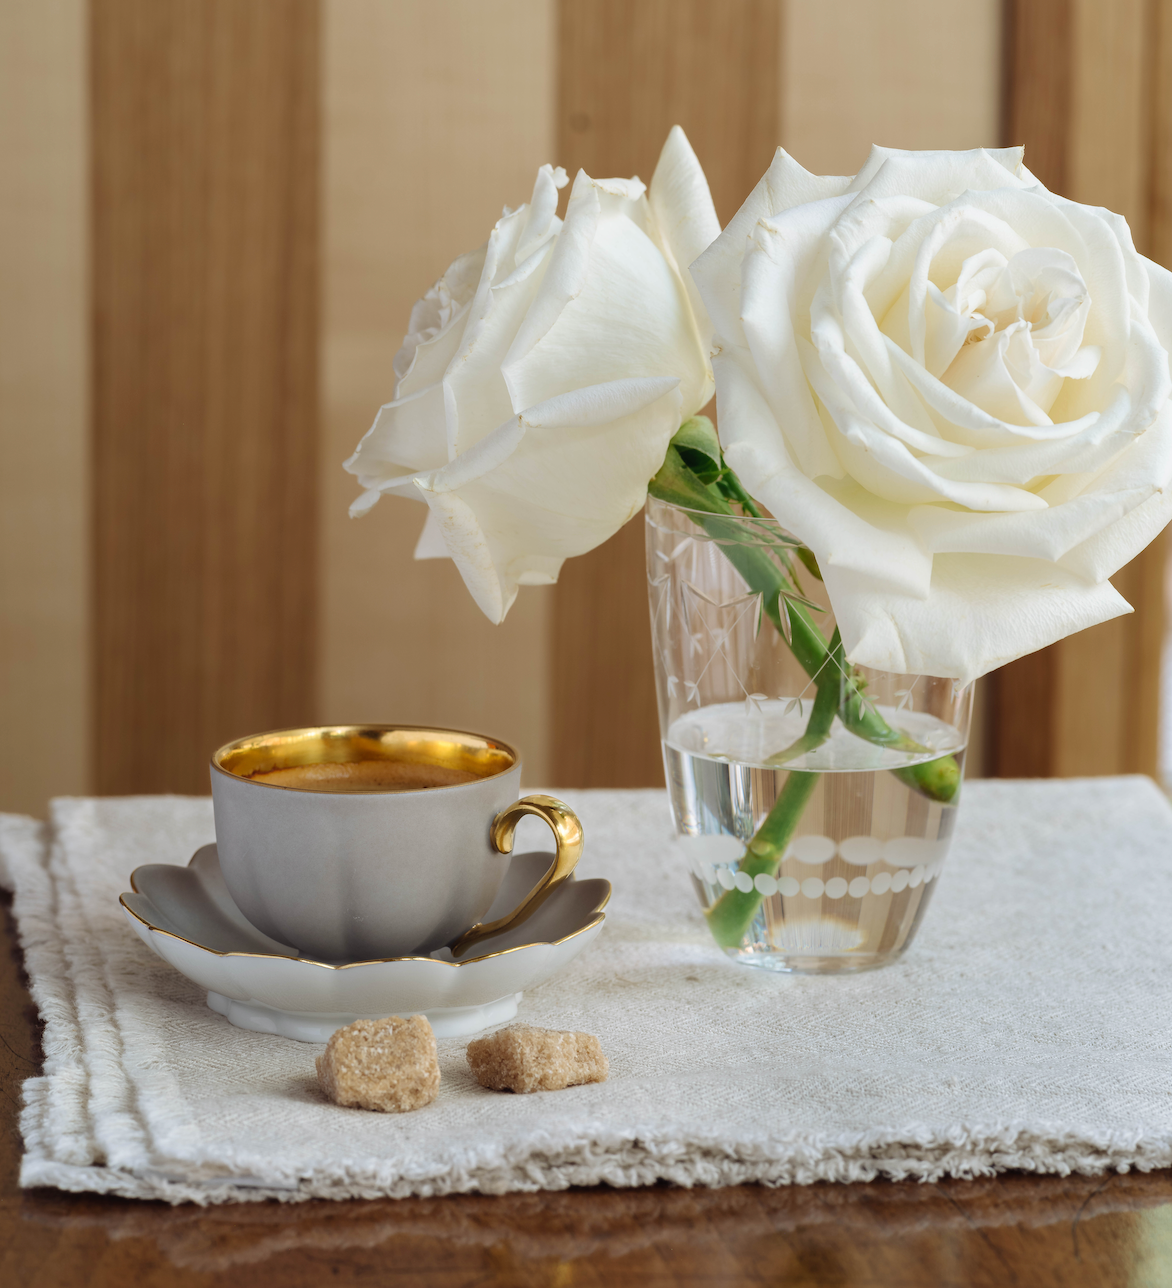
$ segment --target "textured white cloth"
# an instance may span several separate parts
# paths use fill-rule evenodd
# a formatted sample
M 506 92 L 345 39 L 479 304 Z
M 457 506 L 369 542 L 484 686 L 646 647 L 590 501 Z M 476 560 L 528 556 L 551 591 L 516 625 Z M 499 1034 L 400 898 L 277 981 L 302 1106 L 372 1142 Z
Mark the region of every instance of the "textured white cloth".
M 407 1116 L 382 1116 L 328 1105 L 317 1091 L 312 1064 L 319 1047 L 236 1029 L 205 1006 L 203 993 L 147 951 L 124 920 L 116 898 L 139 863 L 182 862 L 213 834 L 210 801 L 180 797 L 56 801 L 48 825 L 0 816 L 0 845 L 36 1002 L 45 1021 L 46 1073 L 25 1083 L 23 1183 L 193 1202 L 552 1189 L 581 1184 L 647 1185 L 663 1177 L 687 1186 L 981 1175 L 1012 1168 L 1061 1173 L 1172 1166 L 1172 808 L 1147 778 L 1060 782 L 979 782 L 967 786 L 954 846 L 916 944 L 898 965 L 853 977 L 785 977 L 732 964 L 708 940 L 660 791 L 564 792 L 584 820 L 588 848 L 580 872 L 610 877 L 616 889 L 602 937 L 561 976 L 525 995 L 519 1016 L 530 1023 L 596 1033 L 611 1062 L 607 1083 L 519 1097 L 479 1089 L 464 1065 L 464 1039 L 439 1042 L 443 1084 L 435 1104 Z

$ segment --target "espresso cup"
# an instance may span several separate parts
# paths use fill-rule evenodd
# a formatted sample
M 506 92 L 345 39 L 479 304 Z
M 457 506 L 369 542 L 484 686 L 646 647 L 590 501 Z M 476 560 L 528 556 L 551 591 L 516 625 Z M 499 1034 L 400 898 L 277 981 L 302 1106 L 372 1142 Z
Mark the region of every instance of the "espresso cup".
M 245 737 L 221 747 L 211 758 L 211 779 L 218 855 L 224 880 L 241 913 L 260 931 L 308 956 L 332 962 L 424 955 L 446 945 L 459 957 L 487 937 L 524 921 L 573 870 L 582 849 L 581 823 L 567 805 L 545 795 L 518 799 L 521 763 L 518 753 L 501 740 L 454 730 L 388 725 L 344 725 L 283 730 Z M 557 852 L 546 875 L 507 917 L 481 924 L 504 878 L 517 822 L 526 814 L 543 818 L 553 830 Z

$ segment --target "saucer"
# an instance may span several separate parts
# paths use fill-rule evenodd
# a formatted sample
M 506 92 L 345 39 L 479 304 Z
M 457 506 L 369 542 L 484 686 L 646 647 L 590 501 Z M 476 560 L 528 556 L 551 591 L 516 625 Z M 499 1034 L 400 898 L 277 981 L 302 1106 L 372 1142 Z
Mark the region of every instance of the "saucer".
M 477 956 L 455 963 L 446 947 L 426 956 L 328 964 L 299 956 L 296 950 L 267 937 L 248 922 L 232 900 L 221 873 L 215 844 L 199 849 L 186 867 L 151 863 L 131 873 L 132 891 L 119 899 L 128 919 L 143 942 L 187 978 L 208 991 L 207 1004 L 236 1026 L 310 1042 L 324 1042 L 338 1028 L 357 1019 L 423 1013 L 438 1037 L 463 1036 L 513 1018 L 523 990 L 544 982 L 576 957 L 600 932 L 612 886 L 605 879 L 567 880 L 522 924 L 481 943 Z M 499 918 L 516 906 L 553 860 L 550 853 L 514 855 L 497 896 L 483 919 Z

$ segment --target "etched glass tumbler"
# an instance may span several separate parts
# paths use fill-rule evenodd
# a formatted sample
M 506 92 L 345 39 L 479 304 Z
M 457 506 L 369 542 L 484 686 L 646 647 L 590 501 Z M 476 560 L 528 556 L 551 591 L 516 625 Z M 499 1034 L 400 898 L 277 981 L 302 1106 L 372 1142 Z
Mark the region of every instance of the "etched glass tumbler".
M 911 944 L 939 878 L 956 821 L 973 691 L 948 679 L 880 672 L 846 663 L 814 558 L 774 519 L 700 513 L 648 498 L 646 512 L 646 547 L 652 634 L 665 771 L 677 832 L 712 933 L 728 954 L 745 963 L 785 971 L 831 973 L 871 968 L 891 962 Z

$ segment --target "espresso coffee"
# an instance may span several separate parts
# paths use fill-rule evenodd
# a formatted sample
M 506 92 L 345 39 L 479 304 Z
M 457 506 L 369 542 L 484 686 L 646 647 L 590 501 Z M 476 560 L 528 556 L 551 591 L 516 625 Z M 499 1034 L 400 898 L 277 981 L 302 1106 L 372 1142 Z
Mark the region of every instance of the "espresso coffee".
M 477 780 L 478 775 L 455 767 L 385 759 L 373 759 L 352 762 L 307 764 L 254 772 L 246 776 L 248 781 L 297 790 L 337 793 L 377 793 L 413 791 L 456 785 Z

